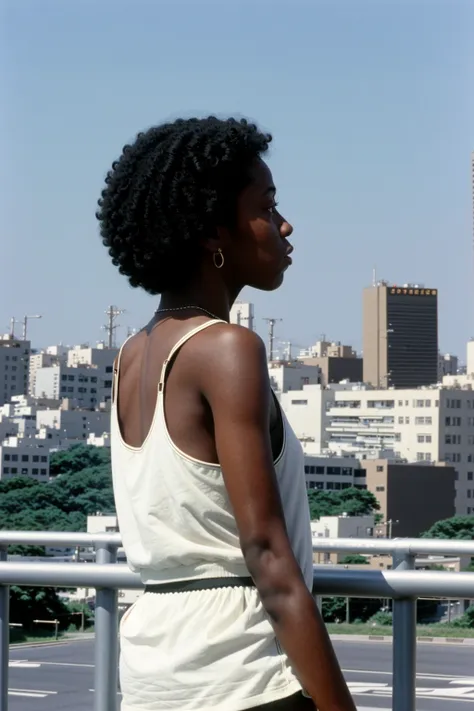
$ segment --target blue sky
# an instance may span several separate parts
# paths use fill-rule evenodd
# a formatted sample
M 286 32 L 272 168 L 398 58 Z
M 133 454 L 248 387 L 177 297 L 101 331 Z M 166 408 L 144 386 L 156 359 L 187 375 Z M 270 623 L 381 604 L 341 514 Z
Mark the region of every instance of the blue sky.
M 0 331 L 7 329 L 10 317 L 37 312 L 44 316 L 29 327 L 33 344 L 95 342 L 103 336 L 104 311 L 111 302 L 127 310 L 119 319 L 123 326 L 142 326 L 154 311 L 156 300 L 129 287 L 111 264 L 98 236 L 94 212 L 107 168 L 137 131 L 174 116 L 197 114 L 245 115 L 275 135 L 270 162 L 278 188 L 280 208 L 294 225 L 295 261 L 278 293 L 243 293 L 255 303 L 258 329 L 265 334 L 264 316 L 281 317 L 276 334 L 299 344 L 313 343 L 321 334 L 361 347 L 361 291 L 370 284 L 374 265 L 379 276 L 398 284 L 413 280 L 440 289 L 440 348 L 464 357 L 465 343 L 474 333 L 474 268 L 469 154 L 474 148 L 474 3 L 470 0 L 378 0 L 208 1 L 73 0 L 3 0 L 0 13 L 0 230 L 3 256 L 0 284 Z

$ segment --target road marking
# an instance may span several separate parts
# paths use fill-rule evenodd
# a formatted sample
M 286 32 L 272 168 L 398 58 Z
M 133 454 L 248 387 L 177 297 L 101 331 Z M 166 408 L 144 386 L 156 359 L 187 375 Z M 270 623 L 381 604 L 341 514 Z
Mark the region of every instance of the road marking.
M 28 691 L 28 692 L 45 694 L 50 695 L 57 695 L 59 691 L 48 690 L 40 689 L 42 690 L 34 689 L 28 689 L 10 688 L 9 691 L 18 692 Z
M 448 675 L 429 673 L 421 673 L 416 675 L 416 679 L 428 679 L 444 681 L 460 680 L 464 682 L 467 677 L 455 675 Z M 343 673 L 378 675 L 385 675 L 392 676 L 392 671 L 371 670 L 353 669 L 342 669 Z M 470 679 L 465 682 L 469 684 L 474 683 L 474 680 Z
M 463 700 L 474 699 L 474 686 L 469 685 L 467 686 L 459 686 L 456 688 L 453 686 L 444 688 L 420 687 L 416 687 L 416 696 L 420 698 L 432 698 L 443 699 L 450 698 L 454 700 Z M 387 684 L 379 683 L 348 682 L 348 686 L 351 692 L 355 695 L 367 695 L 387 697 L 391 697 L 393 693 L 393 687 Z M 454 682 L 459 684 L 459 680 Z M 453 681 L 449 682 L 452 686 Z
M 9 667 L 14 668 L 36 668 L 40 667 L 40 663 L 33 662 L 21 661 L 10 660 L 9 663 Z
M 59 692 L 55 691 L 37 690 L 28 689 L 8 689 L 8 696 L 15 696 L 33 698 L 47 698 L 48 696 L 55 695 Z
M 59 662 L 41 661 L 36 664 L 36 666 L 46 666 L 44 665 L 60 666 L 86 668 L 94 668 L 95 664 L 79 663 L 71 663 Z

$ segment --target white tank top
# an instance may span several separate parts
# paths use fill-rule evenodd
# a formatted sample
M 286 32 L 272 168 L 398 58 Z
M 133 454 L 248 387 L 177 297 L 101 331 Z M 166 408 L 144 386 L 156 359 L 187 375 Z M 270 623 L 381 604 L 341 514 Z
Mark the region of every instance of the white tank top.
M 249 576 L 239 542 L 238 532 L 220 466 L 195 459 L 179 449 L 172 441 L 167 428 L 164 411 L 164 395 L 168 365 L 185 342 L 204 329 L 221 322 L 213 319 L 195 328 L 178 341 L 163 364 L 152 423 L 142 447 L 133 447 L 125 443 L 120 432 L 117 409 L 117 398 L 120 363 L 120 353 L 114 375 L 114 394 L 111 422 L 111 443 L 113 484 L 119 527 L 129 566 L 139 574 L 144 584 L 214 577 Z M 304 453 L 283 412 L 284 441 L 282 450 L 274 464 L 282 502 L 289 539 L 307 585 L 311 590 L 313 577 L 312 542 L 304 470 Z

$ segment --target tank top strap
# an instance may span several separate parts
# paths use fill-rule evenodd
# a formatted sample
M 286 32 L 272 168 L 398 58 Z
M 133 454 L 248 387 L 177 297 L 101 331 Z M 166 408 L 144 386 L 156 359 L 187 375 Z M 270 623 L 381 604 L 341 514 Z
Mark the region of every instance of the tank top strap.
M 117 385 L 119 376 L 120 364 L 123 350 L 127 342 L 132 338 L 133 334 L 129 335 L 120 348 L 116 359 L 115 360 L 113 368 L 112 389 L 112 405 L 114 404 L 116 397 Z
M 226 323 L 228 322 L 218 319 L 212 319 L 198 326 L 191 330 L 178 340 L 163 363 L 159 384 L 159 391 L 162 392 L 166 376 L 167 368 L 174 357 L 185 343 L 198 333 L 213 325 L 221 323 Z

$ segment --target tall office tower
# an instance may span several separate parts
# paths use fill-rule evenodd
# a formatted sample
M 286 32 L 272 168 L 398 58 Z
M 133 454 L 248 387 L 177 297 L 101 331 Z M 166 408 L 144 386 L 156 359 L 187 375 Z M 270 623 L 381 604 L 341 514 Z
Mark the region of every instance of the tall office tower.
M 437 290 L 409 284 L 400 287 L 390 285 L 386 282 L 380 282 L 363 290 L 363 381 L 380 388 L 413 388 L 437 383 L 438 378 L 438 313 Z

